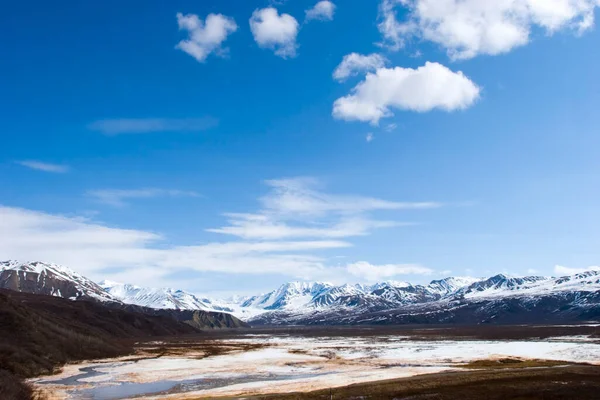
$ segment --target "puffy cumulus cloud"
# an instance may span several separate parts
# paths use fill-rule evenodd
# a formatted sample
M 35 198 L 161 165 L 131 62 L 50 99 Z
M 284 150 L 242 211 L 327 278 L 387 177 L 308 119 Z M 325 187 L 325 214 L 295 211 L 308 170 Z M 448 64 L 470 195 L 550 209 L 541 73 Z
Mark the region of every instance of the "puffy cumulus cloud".
M 160 197 L 200 197 L 200 194 L 192 191 L 173 190 L 171 189 L 146 188 L 144 189 L 109 189 L 91 190 L 86 193 L 87 196 L 101 203 L 117 207 L 121 207 L 127 205 L 127 200 L 138 199 L 144 199 Z
M 585 268 L 574 268 L 557 265 L 556 265 L 554 269 L 554 273 L 559 276 L 564 276 L 577 274 L 589 271 L 600 271 L 600 266 L 592 266 Z
M 221 14 L 209 14 L 204 21 L 194 14 L 187 14 L 177 13 L 177 20 L 180 29 L 187 31 L 189 36 L 187 40 L 183 40 L 178 43 L 176 48 L 190 55 L 200 62 L 205 62 L 208 56 L 212 53 L 221 56 L 226 55 L 229 49 L 221 47 L 229 35 L 237 31 L 238 27 L 233 18 L 225 16 Z
M 374 71 L 385 66 L 387 59 L 383 56 L 379 54 L 362 55 L 357 53 L 352 53 L 345 56 L 342 61 L 335 70 L 333 74 L 334 80 L 343 81 L 349 77 L 358 75 L 358 74 L 370 71 Z
M 299 25 L 296 19 L 288 14 L 279 14 L 275 8 L 269 7 L 267 8 L 255 10 L 250 19 L 250 27 L 255 40 L 260 47 L 274 50 L 275 54 L 283 58 L 291 58 L 296 56 L 296 51 L 297 47 L 296 40 L 299 29 Z
M 394 68 L 380 68 L 374 73 L 367 74 L 366 78 L 354 88 L 350 94 L 335 101 L 333 108 L 333 116 L 338 119 L 355 120 L 377 124 L 381 118 L 393 116 L 392 109 L 425 112 L 437 109 L 449 111 L 465 109 L 474 104 L 480 94 L 480 88 L 461 72 L 454 72 L 442 65 L 437 63 L 428 62 L 423 66 L 416 69 L 398 67 Z
M 66 165 L 56 164 L 44 162 L 33 160 L 23 160 L 21 161 L 16 161 L 16 163 L 25 167 L 36 170 L 45 172 L 56 173 L 66 173 L 71 169 Z
M 436 43 L 446 49 L 452 59 L 467 59 L 482 54 L 494 55 L 508 52 L 514 48 L 528 43 L 533 29 L 537 27 L 545 30 L 547 34 L 552 34 L 560 30 L 569 29 L 579 34 L 593 27 L 595 7 L 600 6 L 599 0 L 499 0 L 493 1 L 471 0 L 383 0 L 380 5 L 379 29 L 384 39 L 384 44 L 393 49 L 400 49 L 408 38 L 414 37 Z M 407 9 L 407 19 L 398 21 L 397 10 L 400 6 Z
M 329 21 L 333 20 L 333 18 L 336 6 L 333 2 L 327 0 L 323 0 L 318 2 L 314 7 L 310 9 L 305 11 L 306 16 L 305 19 L 307 21 L 314 20 Z
M 430 275 L 434 272 L 432 269 L 418 265 L 410 264 L 397 264 L 375 265 L 362 261 L 347 265 L 346 270 L 352 275 L 367 281 L 374 282 L 380 281 L 403 275 Z

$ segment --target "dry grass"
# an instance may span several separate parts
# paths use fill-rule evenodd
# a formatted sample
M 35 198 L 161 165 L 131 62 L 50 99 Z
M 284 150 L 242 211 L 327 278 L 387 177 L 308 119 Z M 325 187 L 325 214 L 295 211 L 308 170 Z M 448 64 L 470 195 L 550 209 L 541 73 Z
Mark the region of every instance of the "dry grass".
M 598 399 L 600 391 L 600 367 L 588 365 L 570 365 L 559 368 L 548 367 L 509 369 L 474 370 L 424 375 L 409 378 L 357 384 L 339 388 L 322 390 L 306 393 L 286 393 L 264 396 L 244 397 L 248 399 L 281 400 L 329 400 L 352 399 L 375 400 L 399 399 L 412 400 L 502 400 L 508 399 L 531 400 L 577 400 Z
M 471 363 L 457 366 L 466 369 L 505 369 L 526 368 L 549 367 L 553 367 L 572 364 L 567 362 L 550 360 L 529 359 L 511 358 L 503 358 L 499 359 L 488 359 L 472 361 Z
M 156 358 L 166 356 L 192 357 L 200 359 L 233 353 L 257 350 L 268 346 L 268 344 L 240 342 L 225 342 L 214 340 L 191 339 L 186 341 L 179 341 L 167 342 L 156 345 L 147 346 L 143 344 L 136 345 L 136 357 L 131 360 L 146 358 Z

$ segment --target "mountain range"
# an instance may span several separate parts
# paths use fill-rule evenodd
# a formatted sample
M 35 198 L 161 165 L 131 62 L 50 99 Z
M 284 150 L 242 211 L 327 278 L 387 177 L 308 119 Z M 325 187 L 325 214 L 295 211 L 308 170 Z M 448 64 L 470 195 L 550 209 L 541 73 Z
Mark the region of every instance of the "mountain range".
M 105 309 L 122 311 L 162 318 L 166 318 L 187 324 L 197 329 L 213 329 L 247 327 L 246 323 L 242 322 L 230 313 L 221 312 L 217 307 L 198 307 L 201 301 L 192 295 L 187 296 L 177 291 L 165 290 L 156 290 L 155 296 L 149 296 L 146 300 L 150 307 L 130 301 L 122 301 L 120 297 L 112 294 L 102 286 L 64 266 L 50 263 L 34 262 L 5 261 L 0 263 L 0 289 L 6 289 L 23 293 L 54 296 L 76 301 L 90 301 L 101 304 Z M 125 285 L 134 293 L 140 293 L 133 285 Z
M 321 282 L 289 282 L 270 292 L 258 295 L 216 300 L 184 291 L 166 288 L 157 289 L 106 281 L 97 284 L 65 267 L 38 262 L 24 263 L 11 261 L 0 263 L 0 288 L 46 294 L 73 299 L 90 299 L 104 302 L 124 304 L 155 310 L 179 310 L 229 313 L 253 325 L 372 324 L 416 323 L 565 323 L 600 319 L 600 271 L 596 270 L 559 278 L 538 276 L 514 277 L 501 274 L 486 278 L 454 277 L 433 281 L 426 285 L 414 285 L 408 282 L 388 281 L 369 285 L 357 284 L 334 285 Z

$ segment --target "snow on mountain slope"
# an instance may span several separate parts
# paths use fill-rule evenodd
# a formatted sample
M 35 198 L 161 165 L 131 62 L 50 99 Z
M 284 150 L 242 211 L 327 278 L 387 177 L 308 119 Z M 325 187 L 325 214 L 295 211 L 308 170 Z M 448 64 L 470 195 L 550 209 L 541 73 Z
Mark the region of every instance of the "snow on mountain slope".
M 475 283 L 484 280 L 480 278 L 466 277 L 450 277 L 440 280 L 435 280 L 430 283 L 427 287 L 430 292 L 438 294 L 443 297 L 453 293 L 462 288 L 467 287 Z
M 522 277 L 511 277 L 504 275 L 497 275 L 486 280 L 482 280 L 474 283 L 455 292 L 452 296 L 453 298 L 461 297 L 469 299 L 520 296 L 535 296 L 546 295 L 551 293 L 572 292 L 591 292 L 600 291 L 600 271 L 596 270 L 592 270 L 583 273 L 557 278 L 542 277 L 538 276 Z
M 143 288 L 138 286 L 127 284 L 123 284 L 105 280 L 99 284 L 106 292 L 124 303 L 157 309 L 195 310 L 214 311 L 222 311 L 229 312 L 233 311 L 232 309 L 215 303 L 211 300 L 206 298 L 200 298 L 193 294 L 182 290 L 178 290 L 167 288 Z
M 528 310 L 535 305 L 540 310 L 560 310 L 566 307 L 586 307 L 597 304 L 600 308 L 600 270 L 592 270 L 575 275 L 553 278 L 535 276 L 525 277 L 512 277 L 501 274 L 488 278 L 451 277 L 433 281 L 425 285 L 414 285 L 408 282 L 388 281 L 370 285 L 360 284 L 335 285 L 319 282 L 289 282 L 270 292 L 256 296 L 236 297 L 225 300 L 213 300 L 184 291 L 166 288 L 156 289 L 105 281 L 99 285 L 65 267 L 54 264 L 38 262 L 23 263 L 14 261 L 0 262 L 0 287 L 25 292 L 58 296 L 73 299 L 88 298 L 137 305 L 157 309 L 217 311 L 230 313 L 244 320 L 265 323 L 326 323 L 339 320 L 359 321 L 362 316 L 377 314 L 376 319 L 389 318 L 376 313 L 390 311 L 399 320 L 411 320 L 410 313 L 400 319 L 398 312 L 411 313 L 413 308 L 419 312 L 451 313 L 452 307 L 459 305 L 462 310 L 479 303 L 480 318 L 486 320 L 485 314 L 495 315 L 506 308 Z
M 362 316 L 368 317 L 374 315 L 377 322 L 428 321 L 435 320 L 435 314 L 440 316 L 439 323 L 457 318 L 470 322 L 467 310 L 464 315 L 452 313 L 453 308 L 469 310 L 473 307 L 481 321 L 490 320 L 510 309 L 521 310 L 511 317 L 518 321 L 520 312 L 526 318 L 546 318 L 542 314 L 559 315 L 559 311 L 572 308 L 574 314 L 564 315 L 569 318 L 576 314 L 587 315 L 593 318 L 593 314 L 586 314 L 586 307 L 600 305 L 600 271 L 589 271 L 568 277 L 552 278 L 535 276 L 527 277 L 512 277 L 501 274 L 485 279 L 454 277 L 433 281 L 427 285 L 414 285 L 404 282 L 382 282 L 370 286 L 354 285 L 329 286 L 307 302 L 308 296 L 302 297 L 303 306 L 299 308 L 287 307 L 280 308 L 270 307 L 262 312 L 254 312 L 252 317 L 246 319 L 254 323 L 265 324 L 325 324 L 350 323 L 362 320 Z
M 510 295 L 512 293 L 521 293 L 523 290 L 538 286 L 540 282 L 552 280 L 551 278 L 535 276 L 525 277 L 512 277 L 502 274 L 500 274 L 472 284 L 457 291 L 456 295 L 464 296 L 466 298 L 498 296 Z
M 367 288 L 360 285 L 354 285 L 346 284 L 339 286 L 330 286 L 313 297 L 309 306 L 316 308 L 325 308 L 330 307 L 335 304 L 339 305 L 343 305 L 344 299 L 348 300 L 359 296 L 363 296 L 367 294 L 369 290 Z
M 277 289 L 268 293 L 252 297 L 243 302 L 240 306 L 244 307 L 267 310 L 292 309 L 302 308 L 308 305 L 314 297 L 327 290 L 333 286 L 331 284 L 318 282 L 290 282 L 281 286 Z
M 584 291 L 589 292 L 600 291 L 600 270 L 596 269 L 573 275 L 557 278 L 554 279 L 551 287 L 542 287 L 542 285 L 537 289 L 541 291 L 553 289 L 563 291 Z
M 118 300 L 105 291 L 94 282 L 88 279 L 66 267 L 52 263 L 36 262 L 21 262 L 12 260 L 0 262 L 0 288 L 36 294 L 42 294 L 74 299 L 88 298 L 103 301 L 109 301 L 118 302 Z

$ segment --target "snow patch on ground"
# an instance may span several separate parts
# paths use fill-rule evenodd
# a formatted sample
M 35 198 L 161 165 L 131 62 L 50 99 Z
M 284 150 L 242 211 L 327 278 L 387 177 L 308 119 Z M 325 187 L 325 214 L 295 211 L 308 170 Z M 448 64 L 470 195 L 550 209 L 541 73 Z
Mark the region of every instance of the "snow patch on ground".
M 81 374 L 81 368 L 91 367 L 102 375 L 80 379 L 86 388 L 125 382 L 143 383 L 167 381 L 221 381 L 215 387 L 174 395 L 179 399 L 191 396 L 242 395 L 318 389 L 384 379 L 391 379 L 450 370 L 470 361 L 500 357 L 512 357 L 594 363 L 600 365 L 600 343 L 588 337 L 574 336 L 544 340 L 514 341 L 445 340 L 433 341 L 406 340 L 402 337 L 392 336 L 346 338 L 248 335 L 243 339 L 220 340 L 224 344 L 238 342 L 258 344 L 267 346 L 255 350 L 231 353 L 202 358 L 192 354 L 187 357 L 164 357 L 123 362 L 118 359 L 86 364 L 67 365 L 61 375 L 32 379 L 32 383 L 54 389 L 58 393 L 66 394 L 68 390 L 77 390 L 78 386 L 56 385 L 62 379 Z M 71 392 L 73 398 L 77 398 L 77 392 Z

